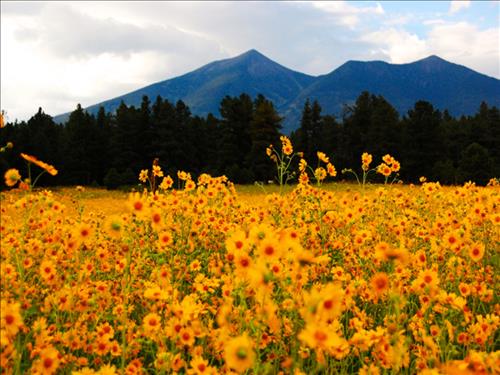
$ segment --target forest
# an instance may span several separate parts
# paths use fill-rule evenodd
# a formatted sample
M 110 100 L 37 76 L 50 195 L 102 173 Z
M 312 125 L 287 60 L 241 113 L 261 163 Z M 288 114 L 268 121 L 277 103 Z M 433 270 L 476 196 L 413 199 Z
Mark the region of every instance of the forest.
M 210 114 L 205 117 L 195 116 L 183 101 L 172 103 L 157 96 L 153 103 L 146 95 L 139 107 L 128 106 L 122 102 L 116 113 L 106 113 L 102 107 L 96 115 L 89 114 L 79 104 L 65 124 L 57 124 L 41 108 L 27 121 L 8 123 L 0 130 L 1 143 L 12 142 L 13 146 L 0 153 L 0 168 L 3 174 L 8 168 L 18 168 L 26 176 L 26 164 L 19 156 L 20 151 L 33 155 L 57 167 L 60 172 L 57 176 L 39 180 L 41 185 L 91 185 L 112 188 L 136 184 L 139 171 L 150 167 L 153 159 L 159 158 L 159 164 L 165 172 L 175 177 L 178 170 L 188 171 L 194 176 L 204 173 L 227 176 L 232 182 L 244 184 L 272 180 L 275 168 L 265 153 L 270 144 L 278 145 L 283 118 L 276 110 L 272 102 L 261 95 L 253 99 L 247 93 L 236 97 L 226 96 L 220 103 L 220 117 Z M 377 160 L 388 153 L 401 162 L 400 179 L 406 183 L 417 182 L 421 176 L 446 184 L 461 184 L 470 180 L 484 186 L 490 178 L 500 176 L 500 110 L 482 102 L 475 115 L 456 118 L 425 101 L 419 101 L 402 117 L 383 96 L 362 92 L 353 104 L 345 107 L 341 116 L 323 115 L 319 104 L 308 100 L 304 103 L 300 124 L 290 135 L 295 151 L 302 151 L 309 164 L 314 166 L 317 162 L 316 150 L 320 150 L 328 155 L 338 171 L 347 168 L 359 168 L 361 153 L 368 152 Z M 351 178 L 339 173 L 335 181 Z

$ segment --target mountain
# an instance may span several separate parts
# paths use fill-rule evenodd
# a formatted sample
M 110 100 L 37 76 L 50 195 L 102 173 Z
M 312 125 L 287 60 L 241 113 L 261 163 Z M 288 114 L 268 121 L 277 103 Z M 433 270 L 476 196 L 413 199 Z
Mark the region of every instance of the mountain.
M 122 99 L 126 105 L 140 105 L 143 96 L 147 95 L 152 102 L 159 95 L 172 102 L 183 100 L 189 107 L 193 114 L 204 116 L 210 113 L 219 115 L 219 104 L 225 96 L 239 96 L 242 92 L 254 97 L 261 93 L 267 98 L 273 101 L 276 107 L 280 107 L 294 98 L 307 86 L 313 81 L 314 77 L 291 70 L 271 60 L 257 51 L 252 49 L 236 57 L 213 62 L 187 74 L 171 79 L 159 82 L 124 95 L 86 108 L 91 113 L 96 113 L 101 105 L 108 111 L 113 112 L 118 108 Z M 64 118 L 59 116 L 54 119 L 64 123 Z M 63 115 L 67 118 L 69 114 Z
M 102 104 L 106 111 L 114 112 L 122 100 L 128 105 L 139 106 L 143 95 L 147 95 L 152 102 L 159 95 L 173 103 L 180 99 L 189 106 L 193 114 L 205 116 L 209 112 L 219 116 L 219 104 L 226 95 L 235 96 L 246 93 L 253 97 L 260 93 L 274 102 L 277 109 L 285 118 L 283 132 L 288 133 L 299 126 L 302 108 L 306 99 L 318 100 L 323 109 L 322 113 L 340 116 L 345 105 L 352 105 L 362 91 L 384 96 L 403 116 L 419 100 L 427 100 L 440 110 L 448 109 L 451 114 L 455 116 L 472 114 L 476 112 L 481 102 L 485 101 L 490 105 L 500 106 L 500 80 L 481 74 L 470 69 L 433 56 L 409 64 L 392 64 L 381 61 L 349 61 L 328 74 L 315 77 L 291 70 L 271 60 L 257 51 L 253 49 L 236 57 L 213 62 L 184 75 L 150 85 L 127 94 L 91 106 L 85 109 L 94 115 Z M 67 120 L 69 113 L 54 117 L 55 122 L 63 122 Z
M 400 114 L 405 114 L 419 100 L 426 100 L 441 110 L 448 109 L 451 114 L 455 116 L 473 114 L 477 111 L 481 102 L 485 101 L 491 105 L 500 106 L 500 80 L 481 74 L 463 66 L 452 63 L 433 55 L 418 61 L 406 64 L 391 64 L 381 61 L 364 62 L 358 61 L 349 61 L 327 75 L 317 77 L 315 81 L 305 89 L 288 105 L 284 114 L 288 121 L 295 122 L 300 121 L 301 111 L 303 104 L 307 98 L 318 100 L 325 113 L 341 115 L 344 105 L 353 104 L 362 91 L 368 91 L 373 94 L 381 95 L 386 99 L 397 109 Z

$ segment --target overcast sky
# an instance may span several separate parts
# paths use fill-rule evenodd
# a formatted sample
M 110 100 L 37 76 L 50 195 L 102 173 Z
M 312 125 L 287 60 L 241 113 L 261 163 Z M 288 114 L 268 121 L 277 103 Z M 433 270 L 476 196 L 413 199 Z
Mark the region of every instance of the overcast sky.
M 214 60 L 232 57 L 253 48 L 286 67 L 312 75 L 329 73 L 348 60 L 381 60 L 393 63 L 408 63 L 433 54 L 500 79 L 500 3 L 495 1 L 481 2 L 470 1 L 386 2 L 189 2 L 35 2 L 1 1 L 1 108 L 7 111 L 8 120 L 28 120 L 41 105 L 46 113 L 54 115 L 73 110 L 79 102 L 85 107 L 128 92 L 146 85 L 186 73 Z

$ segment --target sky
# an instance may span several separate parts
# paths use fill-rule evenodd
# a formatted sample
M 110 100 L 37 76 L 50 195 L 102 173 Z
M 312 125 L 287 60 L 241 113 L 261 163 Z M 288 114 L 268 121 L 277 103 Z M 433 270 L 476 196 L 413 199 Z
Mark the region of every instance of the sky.
M 0 81 L 1 85 L 0 108 L 6 111 L 8 121 L 27 120 L 41 107 L 45 112 L 53 116 L 73 110 L 78 103 L 85 107 L 126 93 L 150 84 L 184 74 L 213 61 L 236 56 L 250 49 L 256 49 L 271 59 L 291 69 L 313 75 L 327 74 L 349 60 L 381 60 L 396 64 L 412 62 L 433 55 L 500 79 L 500 1 L 346 1 L 324 2 L 318 1 L 268 2 L 171 2 L 67 1 L 41 2 L 1 1 Z

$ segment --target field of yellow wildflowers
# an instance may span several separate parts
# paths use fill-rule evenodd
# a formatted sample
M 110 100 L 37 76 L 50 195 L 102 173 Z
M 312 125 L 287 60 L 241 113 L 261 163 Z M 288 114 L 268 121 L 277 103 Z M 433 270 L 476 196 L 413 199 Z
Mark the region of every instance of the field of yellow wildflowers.
M 157 192 L 135 193 L 128 195 L 78 188 L 52 192 L 19 190 L 1 194 L 1 277 L 0 364 L 4 373 L 139 374 L 171 373 L 190 374 L 244 373 L 253 374 L 377 374 L 381 373 L 466 374 L 500 373 L 498 277 L 500 234 L 500 190 L 498 186 L 478 187 L 471 183 L 460 187 L 441 187 L 439 183 L 426 182 L 418 186 L 385 185 L 360 187 L 345 184 L 331 188 L 310 186 L 302 169 L 300 184 L 291 190 L 272 193 L 239 192 L 226 178 L 202 175 L 195 183 L 187 173 L 178 175 L 184 183 L 182 189 L 172 190 L 172 180 L 164 179 Z M 326 167 L 317 177 L 336 171 L 323 154 Z M 150 176 L 146 170 L 140 177 L 145 183 Z M 21 179 L 11 172 L 10 181 Z M 163 178 L 159 169 L 152 172 Z M 366 154 L 362 164 L 369 164 Z

